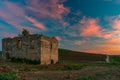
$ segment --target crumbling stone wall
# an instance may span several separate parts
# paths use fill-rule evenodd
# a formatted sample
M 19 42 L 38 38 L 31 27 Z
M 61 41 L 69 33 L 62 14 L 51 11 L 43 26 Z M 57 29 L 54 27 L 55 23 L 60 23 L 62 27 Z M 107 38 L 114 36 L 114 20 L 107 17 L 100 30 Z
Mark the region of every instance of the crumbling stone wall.
M 48 38 L 44 36 L 42 36 L 41 39 L 41 64 L 53 64 L 57 62 L 58 60 L 58 42 L 54 37 L 52 38 Z
M 57 42 L 56 38 L 52 37 L 49 37 L 41 35 L 30 35 L 28 36 L 22 36 L 11 38 L 6 38 L 2 40 L 2 48 L 3 56 L 4 60 L 7 60 L 14 57 L 15 58 L 22 58 L 22 59 L 24 58 L 29 60 L 33 60 L 40 61 L 40 64 L 52 64 L 50 63 L 56 64 L 54 63 L 58 62 L 58 40 Z

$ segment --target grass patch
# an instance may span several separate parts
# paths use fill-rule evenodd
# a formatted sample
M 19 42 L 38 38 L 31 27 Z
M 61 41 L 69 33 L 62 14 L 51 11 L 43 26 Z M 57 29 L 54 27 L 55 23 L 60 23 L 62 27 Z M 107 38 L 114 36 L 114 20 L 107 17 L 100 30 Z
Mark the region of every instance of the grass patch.
M 106 65 L 104 66 L 108 65 L 110 65 L 103 62 L 80 62 L 68 61 L 64 61 L 63 64 L 74 66 L 84 67 L 85 66 L 98 66 L 96 65 L 100 66 L 101 64 L 101 66 Z
M 16 73 L 0 73 L 0 80 L 20 80 Z
M 99 62 L 79 62 L 69 61 L 65 61 L 60 64 L 62 64 L 66 65 L 64 68 L 64 70 L 78 70 L 86 66 L 102 66 L 109 67 L 116 66 L 120 67 L 120 64 L 111 63 Z
M 111 63 L 115 63 L 120 64 L 120 56 L 116 56 L 118 55 L 114 56 L 110 56 L 110 61 Z
M 85 77 L 81 78 L 76 79 L 78 80 L 97 80 L 95 78 L 91 77 Z

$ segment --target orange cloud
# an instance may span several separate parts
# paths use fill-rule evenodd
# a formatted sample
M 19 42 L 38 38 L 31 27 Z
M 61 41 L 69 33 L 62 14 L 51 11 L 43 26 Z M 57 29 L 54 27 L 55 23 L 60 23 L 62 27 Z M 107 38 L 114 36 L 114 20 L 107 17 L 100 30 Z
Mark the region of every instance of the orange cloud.
M 113 33 L 106 33 L 104 34 L 103 32 L 101 37 L 106 38 L 104 39 L 108 39 L 112 37 L 113 35 Z
M 105 44 L 110 45 L 120 45 L 120 38 L 114 38 L 110 40 L 105 43 Z
M 112 26 L 113 29 L 119 29 L 120 31 L 120 20 L 114 20 Z
M 92 53 L 98 53 L 105 54 L 109 54 L 113 55 L 116 54 L 120 54 L 120 45 L 119 47 L 120 43 L 120 38 L 112 38 L 114 39 L 107 40 L 103 43 L 102 44 L 98 44 L 95 48 L 90 48 L 84 51 L 86 51 Z
M 90 49 L 87 49 L 86 52 L 94 53 L 99 54 L 103 54 L 116 55 L 118 54 L 119 56 L 120 52 L 120 47 L 110 46 L 103 46 L 105 47 L 100 47 L 96 49 L 97 48 L 92 49 L 94 48 Z

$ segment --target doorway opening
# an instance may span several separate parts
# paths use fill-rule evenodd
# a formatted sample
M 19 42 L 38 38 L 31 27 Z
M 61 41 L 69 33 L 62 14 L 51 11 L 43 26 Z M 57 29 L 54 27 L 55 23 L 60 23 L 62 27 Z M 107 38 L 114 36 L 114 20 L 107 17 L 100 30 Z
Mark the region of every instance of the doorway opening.
M 54 64 L 54 60 L 52 58 L 51 60 L 51 64 Z

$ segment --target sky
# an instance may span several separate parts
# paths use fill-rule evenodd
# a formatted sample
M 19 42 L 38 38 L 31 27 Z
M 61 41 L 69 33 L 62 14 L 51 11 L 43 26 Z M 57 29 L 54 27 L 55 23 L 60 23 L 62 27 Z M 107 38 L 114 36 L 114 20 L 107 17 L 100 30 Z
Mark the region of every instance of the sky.
M 72 50 L 84 52 L 95 53 L 118 55 L 120 55 L 120 0 L 0 0 L 0 46 L 0 50 L 2 50 L 2 42 L 1 42 L 3 38 L 10 37 L 12 38 L 20 34 L 23 29 L 23 28 L 29 30 L 31 34 L 42 34 L 48 36 L 54 36 L 58 39 L 59 43 L 59 48 L 69 49 Z

